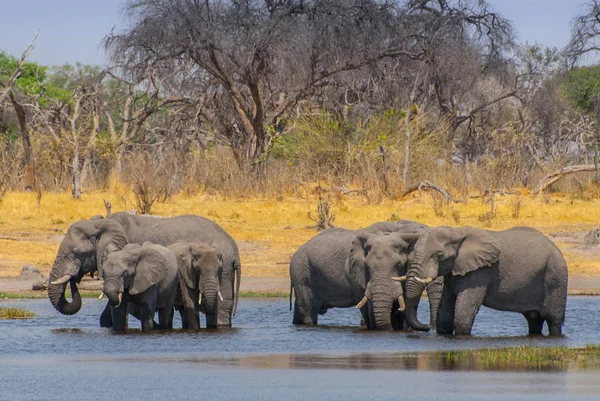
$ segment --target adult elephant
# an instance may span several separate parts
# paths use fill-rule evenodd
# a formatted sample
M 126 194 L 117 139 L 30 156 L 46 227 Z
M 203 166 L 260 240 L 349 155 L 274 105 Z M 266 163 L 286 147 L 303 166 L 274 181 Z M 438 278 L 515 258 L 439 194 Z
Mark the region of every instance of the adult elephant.
M 53 306 L 61 313 L 67 315 L 73 315 L 79 311 L 82 303 L 77 285 L 86 274 L 92 275 L 97 272 L 99 266 L 106 257 L 110 250 L 114 251 L 122 249 L 127 243 L 127 239 L 124 229 L 117 221 L 100 219 L 84 220 L 72 223 L 60 245 L 52 268 L 49 275 L 48 296 Z M 69 284 L 72 298 L 71 302 L 67 301 L 65 294 L 65 287 Z
M 199 312 L 202 311 L 206 316 L 206 328 L 217 328 L 217 299 L 222 300 L 219 272 L 222 268 L 223 260 L 222 253 L 212 246 L 204 243 L 189 243 L 182 240 L 168 247 L 176 256 L 178 267 L 179 284 L 175 307 L 181 314 L 183 329 L 200 329 L 200 319 Z
M 165 246 L 170 245 L 180 240 L 191 242 L 206 242 L 219 249 L 223 257 L 223 265 L 220 279 L 223 301 L 218 300 L 218 326 L 231 327 L 231 317 L 237 309 L 241 272 L 238 248 L 235 242 L 219 225 L 208 219 L 193 215 L 185 215 L 169 218 L 156 217 L 119 212 L 112 215 L 107 219 L 95 219 L 73 223 L 77 228 L 69 231 L 61 244 L 50 275 L 51 283 L 48 287 L 48 293 L 52 303 L 58 311 L 64 314 L 74 314 L 81 308 L 81 302 L 77 289 L 77 284 L 86 273 L 94 274 L 102 265 L 102 256 L 107 246 L 115 236 L 111 234 L 118 231 L 119 235 L 116 248 L 121 249 L 127 242 L 141 245 L 146 241 Z M 69 281 L 74 302 L 67 302 L 64 296 L 64 288 Z
M 517 227 L 503 231 L 491 231 L 468 227 L 455 228 L 447 227 L 436 227 L 421 237 L 415 245 L 415 258 L 406 275 L 406 288 L 407 320 L 414 329 L 421 330 L 429 328 L 418 321 L 410 306 L 417 302 L 425 285 L 438 276 L 444 276 L 444 287 L 438 312 L 437 333 L 444 334 L 470 335 L 475 317 L 481 304 L 497 310 L 521 312 L 527 320 L 530 334 L 541 334 L 544 322 L 548 323 L 550 335 L 560 335 L 565 316 L 568 275 L 566 263 L 559 249 L 539 231 L 526 227 Z
M 146 242 L 142 246 L 135 244 L 128 244 L 121 250 L 109 253 L 102 267 L 102 277 L 104 281 L 103 292 L 109 300 L 112 328 L 116 331 L 124 331 L 127 327 L 127 317 L 128 313 L 140 320 L 142 331 L 147 331 L 155 328 L 154 315 L 158 312 L 159 321 L 157 329 L 171 329 L 173 320 L 173 310 L 178 284 L 178 268 L 175 254 L 169 249 L 159 245 Z
M 355 239 L 362 234 L 383 232 L 420 233 L 427 231 L 427 226 L 411 221 L 400 221 L 396 222 L 380 222 L 359 230 L 349 230 L 341 228 L 329 229 L 315 236 L 295 252 L 290 263 L 291 288 L 290 293 L 290 310 L 292 306 L 292 292 L 295 293 L 293 325 L 317 325 L 318 315 L 326 313 L 328 309 L 336 307 L 349 307 L 357 305 L 364 297 L 369 277 L 364 265 L 364 260 L 356 257 L 350 258 Z M 387 321 L 376 321 L 372 301 L 360 306 L 361 313 L 368 328 L 372 329 L 383 328 L 387 329 L 393 326 L 397 329 L 403 328 L 398 313 L 391 310 Z M 388 290 L 394 285 L 388 274 L 386 279 L 375 283 L 375 291 L 389 291 L 390 306 L 394 301 L 392 291 Z M 442 289 L 437 282 L 428 290 L 435 317 L 435 308 Z M 410 258 L 411 247 L 406 246 L 400 252 L 406 253 L 406 261 Z M 383 285 L 385 281 L 389 286 Z

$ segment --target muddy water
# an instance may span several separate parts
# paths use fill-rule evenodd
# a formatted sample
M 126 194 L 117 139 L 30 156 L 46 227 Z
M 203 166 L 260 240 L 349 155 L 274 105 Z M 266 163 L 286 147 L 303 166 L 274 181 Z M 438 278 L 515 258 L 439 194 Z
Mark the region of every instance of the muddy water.
M 183 399 L 280 400 L 321 399 L 334 400 L 397 399 L 410 394 L 417 395 L 419 399 L 448 400 L 542 400 L 597 400 L 600 393 L 600 372 L 557 371 L 547 372 L 478 372 L 457 370 L 455 366 L 419 353 L 425 351 L 524 345 L 545 346 L 557 345 L 574 347 L 600 343 L 600 297 L 571 297 L 569 303 L 563 338 L 527 337 L 526 320 L 520 315 L 493 311 L 483 307 L 476 320 L 472 338 L 443 337 L 428 333 L 374 333 L 359 329 L 359 312 L 353 309 L 331 310 L 320 318 L 321 327 L 297 328 L 290 324 L 292 318 L 287 300 L 274 299 L 242 299 L 233 329 L 142 333 L 134 329 L 125 334 L 115 334 L 98 326 L 98 317 L 105 303 L 87 298 L 79 314 L 70 317 L 57 314 L 47 300 L 0 302 L 0 306 L 17 306 L 33 310 L 38 317 L 25 321 L 0 321 L 0 400 L 123 399 L 126 395 L 132 399 Z M 420 318 L 425 322 L 428 312 L 426 302 L 420 310 Z

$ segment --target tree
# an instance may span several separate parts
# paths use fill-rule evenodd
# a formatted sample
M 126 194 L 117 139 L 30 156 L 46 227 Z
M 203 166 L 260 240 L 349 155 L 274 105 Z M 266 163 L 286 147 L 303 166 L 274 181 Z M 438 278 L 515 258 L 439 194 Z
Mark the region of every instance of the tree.
M 33 49 L 38 33 L 37 31 L 34 37 L 27 48 L 24 52 L 19 60 L 8 56 L 4 53 L 0 53 L 0 86 L 3 90 L 0 94 L 0 106 L 2 106 L 3 101 L 7 96 L 15 111 L 23 144 L 24 162 L 26 169 L 24 190 L 36 190 L 35 177 L 35 164 L 26 112 L 25 108 L 18 98 L 19 94 L 15 94 L 15 86 L 21 89 L 28 90 L 32 90 L 39 89 L 40 76 L 46 72 L 35 63 L 29 63 L 25 61 L 27 57 Z
M 389 0 L 245 0 L 220 1 L 164 0 L 129 0 L 124 9 L 131 24 L 124 32 L 110 34 L 104 43 L 113 61 L 127 74 L 160 83 L 160 88 L 164 95 L 180 95 L 196 102 L 199 122 L 208 126 L 215 136 L 225 139 L 240 166 L 256 168 L 264 163 L 277 137 L 285 125 L 285 118 L 293 108 L 323 89 L 333 85 L 340 73 L 356 70 L 385 59 L 401 57 L 416 58 L 421 56 L 417 43 L 398 21 L 401 15 L 397 2 Z

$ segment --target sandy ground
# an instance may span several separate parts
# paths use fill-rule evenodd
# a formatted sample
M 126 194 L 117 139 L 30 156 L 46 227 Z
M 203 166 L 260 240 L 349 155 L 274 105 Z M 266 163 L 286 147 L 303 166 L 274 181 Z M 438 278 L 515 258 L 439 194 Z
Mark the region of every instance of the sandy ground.
M 271 249 L 268 244 L 260 243 L 254 243 L 250 241 L 237 241 L 242 259 L 242 275 L 241 292 L 277 292 L 289 293 L 290 283 L 288 275 L 288 262 L 292 252 L 287 250 L 282 252 Z M 562 251 L 583 258 L 589 264 L 600 265 L 600 247 L 589 247 L 582 245 L 583 239 L 587 231 L 579 232 L 560 232 L 550 233 L 549 237 L 560 247 Z M 570 295 L 600 295 L 600 276 L 583 274 L 576 274 L 570 273 L 568 290 Z M 0 278 L 0 292 L 30 292 L 33 284 L 39 283 L 41 280 L 22 280 L 18 278 Z M 86 291 L 99 291 L 103 282 L 87 277 L 82 280 L 80 289 Z M 58 243 L 62 240 L 62 236 L 53 236 L 52 241 Z M 270 259 L 270 263 L 265 260 Z

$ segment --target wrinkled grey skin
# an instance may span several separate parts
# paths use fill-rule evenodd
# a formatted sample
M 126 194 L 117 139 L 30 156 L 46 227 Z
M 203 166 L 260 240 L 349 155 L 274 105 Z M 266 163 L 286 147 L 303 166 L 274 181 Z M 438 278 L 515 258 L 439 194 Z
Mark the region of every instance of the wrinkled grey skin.
M 217 301 L 220 290 L 219 275 L 223 262 L 222 254 L 216 248 L 204 243 L 189 243 L 182 240 L 168 247 L 176 256 L 178 268 L 179 283 L 175 305 L 176 309 L 181 313 L 183 329 L 200 329 L 200 319 L 199 312 L 202 311 L 206 316 L 206 324 L 208 328 L 217 328 Z
M 108 219 L 118 221 L 123 228 L 130 243 L 142 244 L 146 241 L 165 246 L 169 246 L 181 240 L 193 243 L 206 243 L 210 244 L 221 252 L 223 261 L 222 270 L 219 278 L 223 300 L 217 300 L 218 318 L 218 327 L 230 327 L 232 314 L 236 313 L 241 274 L 241 266 L 237 244 L 220 226 L 208 219 L 193 215 L 185 215 L 169 218 L 161 218 L 120 212 L 111 215 Z
M 481 305 L 498 310 L 522 313 L 527 320 L 530 334 L 541 334 L 544 321 L 548 324 L 550 335 L 560 335 L 565 316 L 568 275 L 566 263 L 560 251 L 551 241 L 538 231 L 527 227 L 517 227 L 503 231 L 491 231 L 468 227 L 454 228 L 438 226 L 419 239 L 415 246 L 415 258 L 407 273 L 406 290 L 406 309 L 420 297 L 423 287 L 416 278 L 424 279 L 440 276 L 445 276 L 443 293 L 438 311 L 437 332 L 443 334 L 470 335 L 475 317 Z M 413 328 L 421 329 L 423 325 L 419 322 L 414 314 L 407 314 L 407 320 Z
M 314 237 L 296 251 L 290 263 L 291 290 L 290 295 L 290 310 L 293 290 L 295 296 L 293 324 L 301 325 L 303 324 L 314 325 L 318 324 L 318 315 L 326 313 L 329 308 L 340 307 L 352 307 L 357 305 L 363 297 L 371 276 L 382 278 L 371 284 L 372 290 L 379 294 L 387 293 L 388 295 L 376 298 L 375 304 L 370 301 L 360 309 L 364 321 L 368 329 L 403 329 L 403 316 L 398 311 L 397 296 L 393 299 L 393 290 L 399 288 L 388 273 L 394 269 L 394 276 L 403 274 L 404 264 L 397 265 L 396 261 L 379 264 L 386 270 L 386 278 L 366 270 L 363 262 L 358 258 L 349 259 L 355 239 L 362 234 L 384 232 L 417 233 L 426 231 L 427 227 L 413 221 L 400 221 L 398 222 L 380 222 L 360 230 L 350 230 L 339 228 L 326 230 Z M 428 293 L 434 310 L 433 317 L 441 292 L 441 287 L 437 282 Z M 383 308 L 389 308 L 386 318 L 384 313 L 378 322 L 375 311 Z M 404 260 L 409 259 L 410 247 L 397 252 L 405 253 Z M 380 306 L 382 301 L 384 306 Z
M 159 321 L 157 329 L 171 329 L 173 320 L 173 308 L 178 285 L 177 261 L 173 252 L 162 246 L 146 242 L 142 246 L 135 244 L 128 244 L 122 250 L 109 253 L 103 265 L 101 274 L 104 281 L 103 291 L 109 301 L 111 327 L 116 331 L 124 331 L 127 327 L 127 312 L 141 321 L 142 331 L 149 331 L 155 329 L 154 315 L 158 311 Z M 101 319 L 103 327 L 107 327 L 106 309 Z M 122 296 L 121 301 L 118 294 Z
M 95 220 L 84 220 L 73 223 L 69 228 L 59 247 L 54 263 L 49 276 L 48 295 L 53 306 L 61 313 L 67 315 L 73 315 L 81 309 L 81 299 L 77 286 L 85 274 L 94 275 L 101 267 L 103 259 L 107 257 L 108 249 L 121 250 L 127 243 L 126 235 L 121 225 L 112 220 L 93 219 Z M 66 284 L 69 283 L 73 301 L 68 302 L 64 295 Z M 63 283 L 51 284 L 62 278 L 68 280 Z

